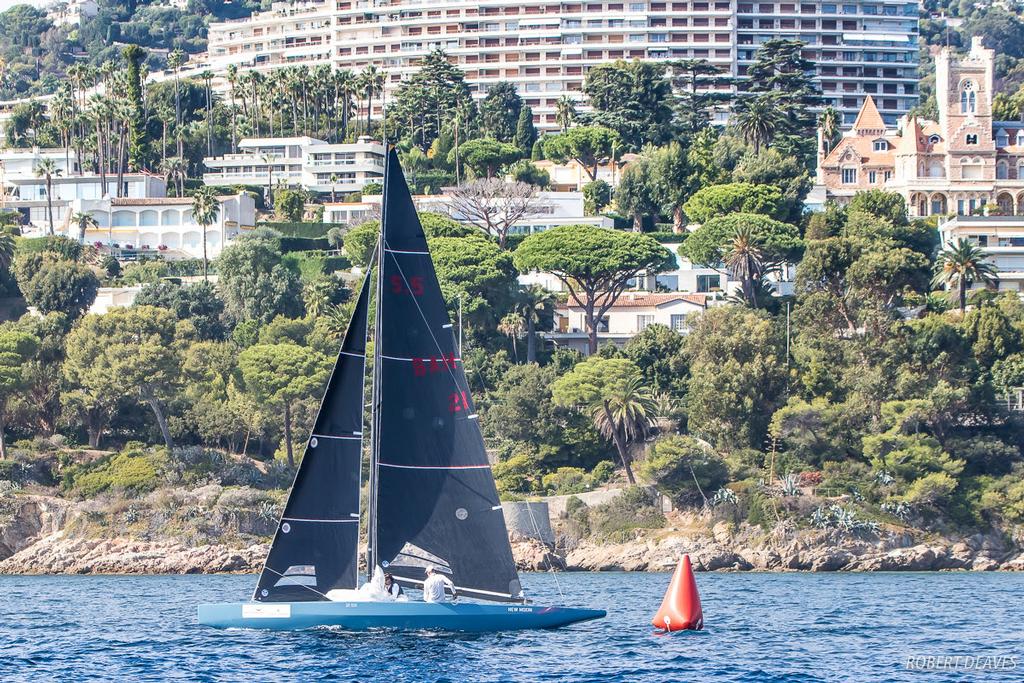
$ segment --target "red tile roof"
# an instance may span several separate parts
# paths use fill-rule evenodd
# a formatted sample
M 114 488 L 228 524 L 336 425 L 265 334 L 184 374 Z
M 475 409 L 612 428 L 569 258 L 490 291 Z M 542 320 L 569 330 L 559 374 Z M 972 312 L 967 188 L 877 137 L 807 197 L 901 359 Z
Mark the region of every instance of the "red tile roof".
M 699 306 L 706 307 L 709 295 L 702 293 L 697 294 L 683 293 L 658 293 L 636 292 L 624 292 L 617 300 L 612 308 L 630 308 L 655 307 L 679 301 L 684 301 Z M 570 307 L 583 307 L 584 303 L 572 296 L 566 305 Z

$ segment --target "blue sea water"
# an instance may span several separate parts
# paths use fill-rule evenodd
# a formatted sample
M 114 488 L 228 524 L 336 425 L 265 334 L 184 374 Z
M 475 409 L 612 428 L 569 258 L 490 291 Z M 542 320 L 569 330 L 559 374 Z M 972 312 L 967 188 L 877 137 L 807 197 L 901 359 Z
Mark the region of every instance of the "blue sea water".
M 670 581 L 668 574 L 578 573 L 557 576 L 567 604 L 607 608 L 608 618 L 559 630 L 475 635 L 428 633 L 349 633 L 327 630 L 293 632 L 219 631 L 196 625 L 196 603 L 243 599 L 251 593 L 254 576 L 0 577 L 0 681 L 411 681 L 640 681 L 1024 681 L 1024 574 L 963 573 L 821 574 L 697 574 L 707 627 L 703 632 L 657 635 L 648 623 Z M 561 602 L 553 574 L 525 574 L 522 583 L 538 604 Z M 907 668 L 910 658 L 957 657 L 970 668 L 951 670 Z M 1000 670 L 985 668 L 1000 661 Z

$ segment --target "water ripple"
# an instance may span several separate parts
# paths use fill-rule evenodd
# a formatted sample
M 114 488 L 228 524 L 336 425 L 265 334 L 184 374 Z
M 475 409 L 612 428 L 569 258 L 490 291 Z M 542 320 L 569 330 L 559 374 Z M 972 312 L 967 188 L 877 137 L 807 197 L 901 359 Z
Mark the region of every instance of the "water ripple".
M 412 683 L 554 681 L 625 683 L 687 680 L 821 683 L 836 681 L 1024 681 L 1024 626 L 1019 616 L 1024 574 L 699 574 L 707 626 L 703 633 L 656 635 L 648 622 L 668 582 L 667 574 L 573 574 L 559 578 L 574 605 L 608 608 L 609 618 L 561 630 L 479 635 L 379 632 L 357 634 L 331 629 L 279 633 L 241 630 L 217 631 L 196 625 L 196 603 L 241 598 L 250 592 L 253 577 L 223 576 L 86 577 L 0 577 L 0 681 L 243 681 L 351 681 L 382 680 Z M 906 668 L 909 656 L 1015 655 L 1020 663 L 1017 671 L 916 671 Z M 524 575 L 527 591 L 540 603 L 557 601 L 557 586 L 548 574 Z

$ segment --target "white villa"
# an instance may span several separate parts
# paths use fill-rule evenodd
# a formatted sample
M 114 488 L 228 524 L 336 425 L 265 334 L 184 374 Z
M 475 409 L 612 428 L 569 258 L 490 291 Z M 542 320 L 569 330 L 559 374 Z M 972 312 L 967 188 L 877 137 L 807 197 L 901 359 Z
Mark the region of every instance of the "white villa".
M 530 234 L 563 225 L 586 224 L 602 227 L 611 227 L 613 221 L 603 216 L 584 216 L 584 198 L 581 192 L 542 191 L 537 193 L 535 210 L 516 223 L 510 230 L 510 234 Z M 379 216 L 381 195 L 364 195 L 360 202 L 324 202 L 324 222 L 356 224 Z M 446 193 L 434 195 L 416 195 L 412 198 L 418 210 L 442 214 L 464 223 L 467 218 L 460 214 L 453 205 L 452 195 Z
M 45 159 L 52 160 L 57 170 L 51 177 L 53 222 L 55 230 L 61 230 L 73 212 L 70 204 L 76 200 L 97 200 L 107 196 L 118 196 L 117 175 L 109 172 L 105 179 L 94 173 L 81 173 L 73 154 L 61 149 L 49 149 L 32 148 L 0 151 L 0 210 L 15 210 L 22 214 L 26 234 L 41 233 L 49 228 L 47 189 L 46 179 L 35 174 L 40 162 Z M 122 176 L 121 197 L 137 199 L 166 196 L 166 183 L 162 178 L 144 173 L 129 173 Z
M 998 278 L 997 287 L 1000 292 L 1012 292 L 1024 294 L 1024 215 L 994 216 L 961 215 L 941 223 L 939 227 L 940 236 L 943 244 L 954 243 L 961 238 L 965 238 L 985 251 L 989 261 L 995 268 Z M 974 282 L 971 289 L 980 289 L 985 287 L 983 282 Z
M 99 225 L 87 229 L 84 235 L 80 235 L 78 225 L 69 222 L 58 231 L 82 241 L 129 251 L 156 252 L 168 258 L 200 258 L 203 253 L 203 227 L 196 222 L 192 214 L 192 198 L 161 197 L 157 198 L 107 198 L 97 200 L 76 200 L 71 203 L 71 212 L 90 213 Z M 212 259 L 219 255 L 223 247 L 244 231 L 252 230 L 255 225 L 255 202 L 248 193 L 219 197 L 221 208 L 216 220 L 206 228 L 206 242 L 207 256 Z
M 207 170 L 203 178 L 205 184 L 214 186 L 237 185 L 276 186 L 280 183 L 289 187 L 298 187 L 322 194 L 343 194 L 361 191 L 367 183 L 382 181 L 385 151 L 383 145 L 366 137 L 361 137 L 358 142 L 350 144 L 332 144 L 313 137 L 296 137 L 243 139 L 238 143 L 241 152 L 203 159 Z
M 647 327 L 654 324 L 664 325 L 682 334 L 688 332 L 687 317 L 693 313 L 703 311 L 711 304 L 712 298 L 706 294 L 624 292 L 603 317 L 598 327 L 598 344 L 602 345 L 609 342 L 622 346 Z M 559 347 L 575 349 L 587 354 L 589 339 L 585 318 L 584 307 L 573 297 L 568 302 L 555 306 L 555 331 L 544 333 L 544 337 Z

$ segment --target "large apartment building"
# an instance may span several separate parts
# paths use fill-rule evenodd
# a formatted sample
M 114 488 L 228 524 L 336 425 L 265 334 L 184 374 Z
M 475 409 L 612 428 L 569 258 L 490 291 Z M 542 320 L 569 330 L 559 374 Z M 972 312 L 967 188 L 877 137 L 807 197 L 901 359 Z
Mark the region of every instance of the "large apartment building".
M 234 185 L 252 185 L 261 186 L 282 184 L 291 187 L 297 187 L 323 194 L 360 192 L 367 183 L 382 181 L 385 151 L 383 145 L 361 136 L 355 144 L 333 144 L 310 137 L 291 137 L 286 138 L 248 138 L 240 141 L 238 153 L 204 158 L 204 164 L 208 170 L 203 176 L 204 184 L 217 186 Z
M 800 40 L 808 44 L 804 55 L 814 62 L 825 101 L 843 112 L 846 124 L 852 123 L 866 95 L 874 95 L 885 120 L 891 123 L 917 103 L 917 18 L 920 4 L 915 0 L 851 0 L 847 3 L 722 0 L 677 1 L 495 0 L 305 0 L 275 3 L 272 9 L 242 20 L 210 25 L 208 65 L 221 72 L 231 64 L 243 69 L 269 70 L 283 66 L 327 64 L 356 71 L 372 64 L 388 72 L 387 95 L 432 49 L 443 48 L 464 71 L 476 96 L 483 97 L 489 87 L 501 81 L 512 81 L 534 112 L 536 125 L 543 130 L 556 129 L 555 104 L 563 94 L 579 99 L 585 74 L 592 66 L 618 59 L 670 60 L 694 58 L 710 60 L 730 76 L 743 77 L 760 44 L 774 37 Z

